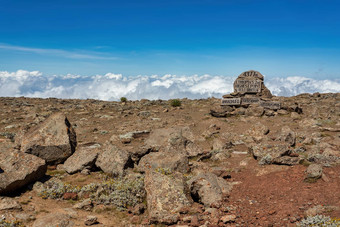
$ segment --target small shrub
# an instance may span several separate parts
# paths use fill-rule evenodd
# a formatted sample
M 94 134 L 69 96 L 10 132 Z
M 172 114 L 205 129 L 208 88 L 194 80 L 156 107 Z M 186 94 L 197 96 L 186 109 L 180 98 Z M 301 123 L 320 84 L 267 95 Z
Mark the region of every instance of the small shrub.
M 340 219 L 331 219 L 330 217 L 322 215 L 318 215 L 314 216 L 309 216 L 305 218 L 296 224 L 299 227 L 315 226 L 336 227 L 340 225 Z
M 24 226 L 20 221 L 16 220 L 7 220 L 4 218 L 0 218 L 0 227 L 24 227 Z
M 181 101 L 178 99 L 174 99 L 170 101 L 170 105 L 173 107 L 177 107 L 181 106 Z
M 80 196 L 82 194 L 88 194 L 92 201 L 102 204 L 109 205 L 113 205 L 119 210 L 124 210 L 131 205 L 132 207 L 142 202 L 145 197 L 146 193 L 144 189 L 144 177 L 141 175 L 137 175 L 133 177 L 126 177 L 111 179 L 107 179 L 100 183 L 91 183 L 82 187 L 78 186 L 74 186 L 70 184 L 62 182 L 59 180 L 51 180 L 45 183 L 41 189 L 38 193 L 39 196 L 45 199 L 49 198 L 54 199 L 61 199 L 65 193 L 76 193 Z
M 6 138 L 11 140 L 11 142 L 15 142 L 15 138 L 16 134 L 15 133 L 7 132 L 1 132 L 0 135 L 1 136 L 7 137 Z
M 121 102 L 126 103 L 127 102 L 127 98 L 125 97 L 121 97 L 120 100 Z

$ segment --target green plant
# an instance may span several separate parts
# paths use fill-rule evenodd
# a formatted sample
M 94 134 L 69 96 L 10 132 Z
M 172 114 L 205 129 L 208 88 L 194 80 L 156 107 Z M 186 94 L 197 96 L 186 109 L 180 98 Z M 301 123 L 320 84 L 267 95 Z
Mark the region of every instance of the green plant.
M 127 98 L 125 97 L 121 97 L 120 100 L 121 102 L 126 103 L 127 102 Z
M 7 220 L 0 218 L 0 227 L 22 227 L 24 226 L 21 222 L 17 220 L 12 220 L 14 221 Z
M 170 105 L 173 107 L 177 107 L 181 106 L 181 101 L 178 99 L 174 99 L 170 100 Z
M 336 227 L 340 225 L 340 219 L 331 219 L 330 217 L 322 215 L 318 215 L 314 216 L 309 216 L 305 218 L 296 224 L 299 227 L 315 226 Z
M 135 174 L 136 176 L 113 178 L 107 179 L 100 183 L 91 183 L 86 185 L 82 187 L 78 186 L 74 186 L 68 183 L 61 182 L 60 180 L 51 180 L 43 184 L 41 188 L 38 193 L 39 196 L 45 199 L 49 198 L 54 199 L 58 199 L 62 198 L 65 193 L 77 193 L 79 197 L 86 194 L 91 198 L 91 200 L 101 204 L 109 205 L 113 205 L 119 210 L 124 210 L 130 206 L 134 206 L 137 204 L 142 202 L 145 197 L 146 193 L 144 189 L 144 176 Z

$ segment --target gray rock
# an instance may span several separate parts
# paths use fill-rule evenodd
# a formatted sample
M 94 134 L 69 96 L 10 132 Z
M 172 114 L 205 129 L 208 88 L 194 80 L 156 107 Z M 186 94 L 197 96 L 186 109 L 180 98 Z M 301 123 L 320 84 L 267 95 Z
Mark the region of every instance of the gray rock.
M 236 218 L 236 215 L 232 215 L 234 214 L 230 215 L 226 215 L 222 216 L 220 220 L 225 224 L 228 223 L 235 222 Z
M 291 118 L 295 120 L 301 119 L 301 116 L 296 112 L 292 112 L 291 114 Z
M 142 111 L 137 114 L 137 115 L 141 117 L 146 118 L 150 116 L 152 114 L 148 111 Z
M 282 127 L 282 128 L 278 138 L 276 139 L 279 141 L 285 142 L 289 144 L 290 146 L 294 146 L 296 141 L 296 136 L 295 132 L 291 130 L 288 126 L 286 126 Z
M 176 132 L 178 133 L 173 133 L 168 141 L 168 145 L 166 149 L 170 152 L 174 153 L 174 152 L 178 153 L 179 152 L 183 153 L 190 158 L 191 157 L 195 157 L 204 153 L 204 151 L 194 143 L 183 136 L 181 132 Z
M 213 141 L 213 146 L 212 144 L 213 150 L 218 150 L 222 151 L 227 150 L 233 147 L 234 146 L 233 143 L 229 141 L 224 139 L 225 140 L 223 140 L 219 138 L 215 138 Z
M 9 150 L 13 150 L 15 146 L 14 142 L 13 144 L 9 139 L 0 139 L 0 152 L 4 152 Z
M 76 173 L 81 171 L 86 168 L 91 168 L 93 167 L 98 155 L 100 146 L 99 144 L 86 144 L 88 145 L 78 146 L 78 147 L 74 154 L 68 158 L 65 162 L 63 166 L 63 169 L 70 174 Z
M 45 175 L 47 168 L 46 164 L 44 160 L 33 155 L 28 154 L 20 152 L 14 150 L 12 151 L 0 152 L 0 169 L 3 171 L 0 171 L 0 194 L 6 194 L 11 193 L 21 188 L 30 183 L 34 182 L 40 178 Z
M 20 204 L 14 199 L 9 197 L 0 197 L 0 211 L 7 210 L 21 210 L 22 208 Z
M 176 223 L 179 219 L 180 216 L 179 211 L 183 208 L 192 204 L 185 185 L 184 178 L 182 174 L 177 172 L 167 175 L 162 173 L 151 170 L 146 172 L 144 182 L 147 195 L 148 212 L 150 221 L 158 223 L 171 224 Z
M 17 213 L 15 214 L 15 218 L 23 222 L 28 222 L 36 219 L 34 215 L 28 213 L 22 212 L 24 213 Z
M 306 170 L 306 176 L 305 180 L 309 182 L 314 182 L 318 179 L 322 177 L 322 166 L 318 164 L 311 164 L 311 166 L 310 164 Z
M 251 136 L 257 137 L 261 137 L 268 134 L 270 130 L 269 129 L 268 127 L 259 122 L 257 122 L 257 123 L 251 126 L 249 130 L 247 130 L 247 134 L 249 134 Z
M 179 135 L 180 135 L 189 141 L 193 141 L 194 137 L 192 133 L 188 127 L 175 127 L 173 128 L 164 128 L 152 130 L 152 131 L 149 136 L 145 141 L 145 147 L 155 150 L 159 150 L 160 148 L 165 147 L 169 145 L 169 138 L 175 137 Z
M 74 225 L 72 221 L 70 220 L 70 216 L 66 214 L 60 213 L 51 213 L 38 218 L 36 218 L 38 219 L 34 222 L 32 227 L 71 227 Z
M 299 164 L 303 159 L 304 158 L 297 157 L 284 156 L 276 158 L 272 161 L 274 165 L 275 164 L 284 165 L 288 165 L 290 166 Z
M 51 116 L 46 120 L 35 128 L 33 128 L 23 135 L 20 141 L 21 151 L 31 154 L 35 155 L 45 160 L 46 160 L 47 164 L 58 164 L 64 162 L 67 158 L 73 154 L 77 145 L 76 134 L 70 123 L 63 113 L 56 113 Z
M 339 210 L 340 208 L 336 206 L 326 206 L 318 205 L 313 207 L 312 207 L 306 210 L 305 213 L 306 216 L 313 216 L 327 212 L 330 212 L 335 210 Z
M 208 207 L 209 207 L 214 204 L 218 204 L 218 203 L 222 202 L 223 198 L 229 194 L 232 188 L 232 185 L 225 181 L 223 178 L 219 177 L 212 173 L 202 173 L 192 178 L 188 181 L 188 185 L 189 185 L 191 193 L 196 200 L 201 203 Z
M 113 176 L 123 176 L 124 174 L 124 170 L 129 167 L 132 167 L 133 163 L 131 159 L 130 154 L 126 151 L 122 150 L 119 148 L 109 143 L 108 142 L 105 146 L 104 150 L 100 153 L 95 163 L 95 165 L 106 173 L 107 173 Z
M 250 105 L 246 110 L 245 115 L 250 116 L 261 117 L 264 113 L 264 107 L 257 105 Z
M 275 116 L 275 114 L 276 112 L 272 110 L 268 109 L 265 109 L 265 111 L 264 115 L 269 117 L 274 116 Z
M 83 209 L 89 211 L 93 208 L 93 204 L 91 200 L 92 199 L 86 199 L 78 203 L 77 203 L 72 207 L 75 209 Z
M 138 138 L 146 135 L 150 133 L 150 131 L 148 130 L 144 130 L 142 131 L 135 131 L 129 132 L 125 134 L 121 135 L 119 135 L 119 137 L 122 143 L 130 143 L 134 138 Z
M 291 151 L 288 145 L 284 144 L 264 144 L 262 145 L 255 145 L 250 148 L 251 152 L 255 159 L 260 160 L 259 164 L 271 164 L 274 160 L 279 158 L 280 157 L 290 155 Z
M 189 164 L 188 157 L 184 154 L 180 152 L 171 152 L 159 151 L 161 152 L 156 152 L 150 153 L 144 156 L 140 161 L 138 165 L 138 170 L 144 172 L 149 169 L 155 169 L 153 170 L 162 169 L 168 172 L 177 171 L 183 173 L 185 173 L 189 171 Z
M 245 115 L 246 113 L 246 109 L 242 107 L 238 108 L 233 111 L 233 114 L 238 115 Z
M 280 115 L 287 115 L 290 113 L 286 110 L 282 109 L 278 110 L 277 109 L 277 113 Z
M 87 226 L 90 226 L 98 223 L 98 218 L 95 216 L 89 215 L 91 216 L 87 216 L 85 222 L 84 220 L 84 224 Z

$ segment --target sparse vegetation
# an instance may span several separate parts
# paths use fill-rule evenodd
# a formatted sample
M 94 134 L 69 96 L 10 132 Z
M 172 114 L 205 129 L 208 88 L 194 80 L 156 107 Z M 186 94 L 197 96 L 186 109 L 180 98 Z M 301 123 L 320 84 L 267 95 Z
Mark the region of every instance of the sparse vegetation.
M 0 216 L 0 227 L 24 227 L 24 225 L 22 224 L 23 223 L 17 220 L 6 220 L 5 218 L 1 218 Z
M 125 97 L 121 97 L 120 100 L 122 103 L 126 103 L 127 102 L 127 98 Z
M 297 226 L 299 227 L 318 226 L 336 227 L 340 225 L 340 219 L 331 219 L 330 217 L 322 215 L 318 215 L 314 216 L 309 216 L 297 223 Z
M 181 106 L 181 101 L 178 99 L 174 99 L 170 100 L 170 105 L 173 107 L 177 107 Z
M 15 139 L 16 134 L 15 133 L 7 132 L 2 132 L 1 131 L 0 136 L 4 136 L 6 138 L 11 140 L 12 143 L 13 141 L 14 143 Z
M 46 182 L 38 193 L 39 196 L 45 199 L 49 198 L 54 199 L 58 199 L 62 198 L 65 193 L 76 193 L 81 197 L 85 194 L 89 195 L 92 201 L 94 201 L 98 203 L 107 205 L 111 204 L 115 206 L 119 210 L 125 210 L 129 206 L 133 206 L 137 204 L 142 202 L 145 196 L 144 185 L 144 179 L 142 175 L 136 175 L 135 177 L 112 178 L 102 182 L 103 183 L 92 183 L 81 187 L 62 182 L 59 180 L 51 180 L 48 182 Z

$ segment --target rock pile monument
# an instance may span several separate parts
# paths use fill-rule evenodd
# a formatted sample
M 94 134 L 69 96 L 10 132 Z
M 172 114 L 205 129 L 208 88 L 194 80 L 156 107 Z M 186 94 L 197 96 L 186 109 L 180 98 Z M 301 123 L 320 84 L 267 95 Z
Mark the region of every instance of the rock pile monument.
M 241 73 L 238 77 L 234 82 L 234 92 L 230 93 L 231 94 L 224 95 L 221 104 L 223 106 L 247 106 L 251 104 L 259 104 L 265 108 L 272 109 L 280 109 L 280 102 L 275 101 L 271 101 L 272 95 L 268 88 L 264 84 L 264 78 L 262 74 L 257 71 L 252 70 Z

